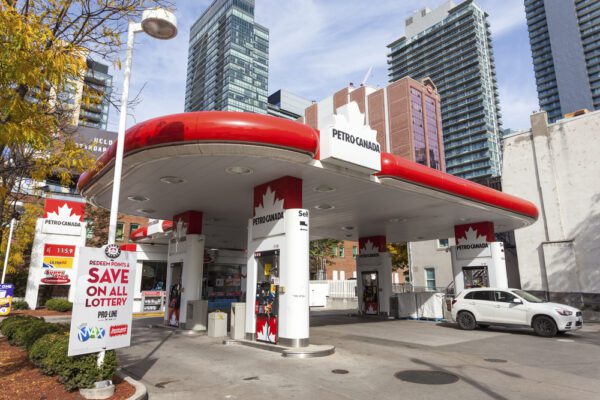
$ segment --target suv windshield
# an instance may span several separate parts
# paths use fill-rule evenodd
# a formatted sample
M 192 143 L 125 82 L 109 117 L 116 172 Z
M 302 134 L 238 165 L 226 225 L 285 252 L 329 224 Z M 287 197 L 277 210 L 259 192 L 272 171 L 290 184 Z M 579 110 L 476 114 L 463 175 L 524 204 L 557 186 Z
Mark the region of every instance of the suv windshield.
M 542 303 L 546 301 L 544 300 L 543 300 L 525 291 L 519 290 L 514 290 L 513 292 L 527 301 L 533 303 Z

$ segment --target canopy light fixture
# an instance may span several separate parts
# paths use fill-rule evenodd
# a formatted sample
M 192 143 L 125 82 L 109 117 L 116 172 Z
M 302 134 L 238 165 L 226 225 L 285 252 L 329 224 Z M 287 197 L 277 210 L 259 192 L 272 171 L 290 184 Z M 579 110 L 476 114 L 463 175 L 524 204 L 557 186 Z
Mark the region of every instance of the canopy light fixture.
M 328 204 L 322 204 L 314 206 L 315 209 L 322 210 L 330 210 L 336 208 L 332 205 Z
M 149 198 L 144 196 L 138 195 L 131 195 L 133 196 L 128 196 L 128 200 L 136 202 L 144 202 L 149 200 Z
M 253 173 L 253 171 L 251 168 L 240 166 L 234 166 L 226 168 L 226 172 L 230 174 L 237 175 L 248 175 Z
M 184 183 L 187 181 L 184 179 L 179 177 L 171 176 L 160 177 L 160 181 L 167 184 L 179 184 Z
M 151 209 L 138 209 L 137 212 L 148 215 L 149 214 L 151 214 L 155 212 L 157 210 Z
M 342 230 L 351 231 L 355 229 L 354 226 L 344 226 L 341 228 Z
M 334 187 L 327 185 L 320 185 L 316 187 L 315 186 L 314 191 L 321 192 L 332 192 L 336 190 Z

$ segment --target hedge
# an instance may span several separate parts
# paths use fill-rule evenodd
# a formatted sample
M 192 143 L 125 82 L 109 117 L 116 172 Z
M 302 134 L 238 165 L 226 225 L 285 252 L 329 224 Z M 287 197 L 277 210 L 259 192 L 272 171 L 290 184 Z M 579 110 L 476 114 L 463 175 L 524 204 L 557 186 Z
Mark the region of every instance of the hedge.
M 117 367 L 117 360 L 115 352 L 111 350 L 106 352 L 104 362 L 101 368 L 97 367 L 97 353 L 71 357 L 67 356 L 69 337 L 69 326 L 65 324 L 54 324 L 48 323 L 39 318 L 24 316 L 9 316 L 0 325 L 0 332 L 8 338 L 11 344 L 22 346 L 27 350 L 30 361 L 38 367 L 45 374 L 58 376 L 61 383 L 70 391 L 80 388 L 88 388 L 93 387 L 96 381 L 112 379 Z
M 11 309 L 14 310 L 28 310 L 29 308 L 27 301 L 23 300 L 13 300 L 12 302 Z
M 68 299 L 58 298 L 54 298 L 46 301 L 45 306 L 47 309 L 62 312 L 71 311 L 72 309 L 72 303 L 67 300 Z

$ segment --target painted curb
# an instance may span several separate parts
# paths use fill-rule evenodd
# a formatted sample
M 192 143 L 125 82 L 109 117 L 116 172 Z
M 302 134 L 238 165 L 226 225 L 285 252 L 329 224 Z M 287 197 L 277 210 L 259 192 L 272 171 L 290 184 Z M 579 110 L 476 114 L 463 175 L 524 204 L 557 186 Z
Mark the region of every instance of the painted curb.
M 130 384 L 135 388 L 135 392 L 132 396 L 127 399 L 130 400 L 144 400 L 148 399 L 148 394 L 147 389 L 145 385 L 139 381 L 132 378 L 126 374 L 121 370 L 115 372 L 119 377 Z

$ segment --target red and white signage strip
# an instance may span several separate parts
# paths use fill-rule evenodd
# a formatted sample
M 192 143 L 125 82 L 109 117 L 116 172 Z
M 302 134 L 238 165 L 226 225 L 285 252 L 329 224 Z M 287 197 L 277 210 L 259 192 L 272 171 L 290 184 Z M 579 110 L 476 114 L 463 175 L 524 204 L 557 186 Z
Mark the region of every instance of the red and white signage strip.
M 75 298 L 71 322 L 68 355 L 71 356 L 124 347 L 128 347 L 130 343 L 135 278 L 136 252 L 122 251 L 117 245 L 109 245 L 102 249 L 85 247 L 80 248 L 79 266 L 77 276 Z

